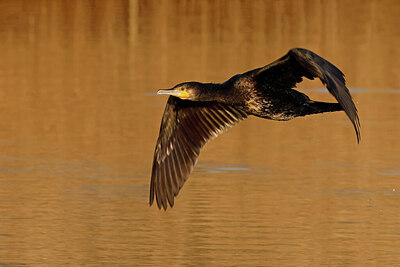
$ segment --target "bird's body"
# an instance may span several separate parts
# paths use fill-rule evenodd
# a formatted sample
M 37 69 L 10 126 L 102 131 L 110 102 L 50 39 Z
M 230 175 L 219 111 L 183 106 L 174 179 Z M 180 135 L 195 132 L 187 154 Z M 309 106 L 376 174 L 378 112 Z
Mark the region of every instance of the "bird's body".
M 234 105 L 244 111 L 249 115 L 253 115 L 258 117 L 275 120 L 284 121 L 292 119 L 299 116 L 303 116 L 311 114 L 332 111 L 342 110 L 340 104 L 336 103 L 325 103 L 326 105 L 322 108 L 315 103 L 322 103 L 310 100 L 308 96 L 291 88 L 286 88 L 279 85 L 275 85 L 273 81 L 257 79 L 256 73 L 250 73 L 252 72 L 241 75 L 237 75 L 220 86 L 227 87 L 225 91 L 228 94 L 234 95 L 236 103 Z
M 173 206 L 175 197 L 193 169 L 201 149 L 208 141 L 250 115 L 268 119 L 283 121 L 311 114 L 344 110 L 352 122 L 356 131 L 358 142 L 360 138 L 359 129 L 359 121 L 356 108 L 346 87 L 342 72 L 333 65 L 307 49 L 294 48 L 290 50 L 285 56 L 264 67 L 234 76 L 222 84 L 190 82 L 179 84 L 171 89 L 158 91 L 158 93 L 171 95 L 168 100 L 161 124 L 160 133 L 155 150 L 150 187 L 150 206 L 156 196 L 158 207 L 166 209 L 168 205 Z M 311 79 L 318 77 L 326 85 L 328 90 L 337 99 L 339 103 L 330 103 L 314 101 L 304 94 L 293 89 L 297 83 L 302 81 L 302 76 Z

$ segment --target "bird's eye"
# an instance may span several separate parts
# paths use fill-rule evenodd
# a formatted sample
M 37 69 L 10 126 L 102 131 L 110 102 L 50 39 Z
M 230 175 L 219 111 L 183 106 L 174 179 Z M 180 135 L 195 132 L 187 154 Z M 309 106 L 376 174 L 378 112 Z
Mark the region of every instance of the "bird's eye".
M 181 87 L 181 91 L 184 91 L 184 87 Z

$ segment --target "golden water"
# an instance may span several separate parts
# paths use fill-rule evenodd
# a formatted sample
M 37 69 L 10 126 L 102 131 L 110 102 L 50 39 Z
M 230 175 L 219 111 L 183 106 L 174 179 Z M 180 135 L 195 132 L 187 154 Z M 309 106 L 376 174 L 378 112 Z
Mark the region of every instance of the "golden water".
M 400 1 L 390 1 L 155 1 L 55 1 L 2 0 L 0 7 L 0 265 L 58 265 L 155 266 L 186 265 L 209 266 L 221 265 L 246 266 L 381 266 L 400 265 Z M 175 207 L 165 212 L 148 206 L 149 179 L 154 147 L 166 98 L 155 96 L 155 91 L 185 81 L 221 82 L 233 75 L 264 65 L 281 56 L 293 47 L 305 47 L 330 60 L 344 72 L 358 108 L 362 127 L 362 142 L 358 145 L 351 124 L 343 112 L 311 116 L 281 123 L 251 117 L 208 144 L 202 152 L 197 166 L 175 202 Z M 318 81 L 306 81 L 299 87 L 314 99 L 334 101 Z

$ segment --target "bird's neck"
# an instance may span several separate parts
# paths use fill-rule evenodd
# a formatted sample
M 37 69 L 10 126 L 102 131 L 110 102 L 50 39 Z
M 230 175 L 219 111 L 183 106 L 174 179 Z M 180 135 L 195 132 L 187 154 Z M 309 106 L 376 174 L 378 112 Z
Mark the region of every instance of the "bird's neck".
M 201 94 L 198 98 L 199 101 L 210 101 L 225 102 L 226 99 L 229 94 L 228 93 L 230 89 L 229 87 L 223 84 L 215 83 L 203 83 L 202 86 Z

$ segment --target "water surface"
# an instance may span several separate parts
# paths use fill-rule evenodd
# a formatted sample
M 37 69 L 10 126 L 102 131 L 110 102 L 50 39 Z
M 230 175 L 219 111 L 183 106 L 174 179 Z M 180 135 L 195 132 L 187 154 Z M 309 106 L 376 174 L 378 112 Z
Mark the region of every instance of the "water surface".
M 400 261 L 400 146 L 399 140 L 400 110 L 400 6 L 398 1 L 74 1 L 32 1 L 15 0 L 0 2 L 0 265 L 98 265 L 125 266 L 140 265 L 159 266 L 182 265 L 213 266 L 296 266 L 397 265 Z M 251 117 L 207 145 L 200 156 L 197 166 L 176 200 L 175 207 L 165 212 L 148 206 L 148 192 L 152 157 L 166 97 L 155 97 L 157 88 L 166 88 L 183 81 L 222 82 L 231 76 L 266 64 L 281 56 L 293 47 L 306 47 L 325 57 L 344 72 L 358 108 L 361 122 L 362 141 L 358 146 L 352 125 L 343 112 L 311 116 L 281 123 Z M 314 99 L 334 101 L 318 81 L 306 81 L 299 87 Z

